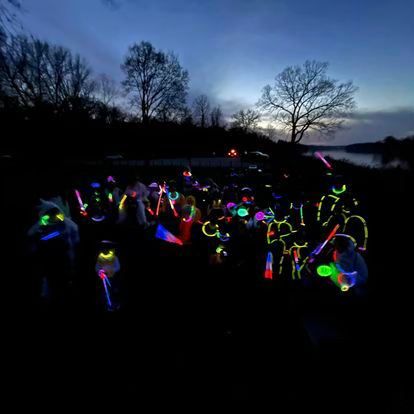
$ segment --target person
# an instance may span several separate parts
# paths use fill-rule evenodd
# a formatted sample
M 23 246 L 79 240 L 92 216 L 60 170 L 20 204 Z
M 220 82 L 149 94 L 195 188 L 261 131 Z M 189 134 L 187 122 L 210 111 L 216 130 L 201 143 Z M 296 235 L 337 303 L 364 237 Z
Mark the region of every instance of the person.
M 193 225 L 201 220 L 201 212 L 196 206 L 196 201 L 193 196 L 189 196 L 185 198 L 185 203 L 181 211 L 181 218 L 179 228 L 179 238 L 185 243 L 189 243 L 191 240 L 191 233 Z
M 74 273 L 76 261 L 76 252 L 79 241 L 79 232 L 77 224 L 73 222 L 70 218 L 66 217 L 61 208 L 56 204 L 48 200 L 41 199 L 38 208 L 38 220 L 28 231 L 29 245 L 30 255 L 34 265 L 34 274 L 37 278 L 40 285 L 39 293 L 40 297 L 51 302 L 62 302 Z
M 124 205 L 131 203 L 136 209 L 135 218 L 136 222 L 139 226 L 146 227 L 148 226 L 147 218 L 145 213 L 146 209 L 145 205 L 148 201 L 149 192 L 147 186 L 141 182 L 137 178 L 134 182 L 127 186 L 124 195 L 128 201 L 128 203 L 120 203 L 119 212 L 118 223 L 125 223 L 128 217 L 128 212 Z
M 368 278 L 368 269 L 365 261 L 361 254 L 356 251 L 356 247 L 353 241 L 347 237 L 336 237 L 334 241 L 334 259 L 337 269 L 344 274 L 345 281 L 350 285 L 353 285 L 354 289 L 357 293 L 362 293 L 366 286 Z M 348 277 L 351 280 L 347 280 Z
M 105 286 L 106 302 L 106 308 L 110 311 L 115 310 L 119 308 L 119 280 L 115 276 L 121 270 L 120 262 L 115 252 L 115 249 L 113 243 L 109 241 L 102 241 L 100 249 L 95 266 L 95 270 L 97 274 L 102 280 Z
M 190 166 L 186 167 L 182 173 L 181 181 L 181 185 L 183 193 L 185 194 L 189 194 L 192 192 L 194 183 L 194 178 L 191 171 L 191 170 Z

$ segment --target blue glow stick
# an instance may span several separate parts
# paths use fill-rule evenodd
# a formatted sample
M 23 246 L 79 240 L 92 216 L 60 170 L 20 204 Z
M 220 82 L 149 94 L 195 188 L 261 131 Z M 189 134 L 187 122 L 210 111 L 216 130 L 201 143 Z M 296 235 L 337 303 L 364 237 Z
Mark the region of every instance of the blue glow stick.
M 42 241 L 46 241 L 56 237 L 60 235 L 60 232 L 56 231 L 54 232 L 53 232 L 47 235 L 42 237 L 41 239 Z
M 106 284 L 107 282 L 107 277 L 105 276 L 103 280 L 103 283 L 105 291 L 107 302 L 109 307 L 112 308 L 112 304 L 110 298 L 109 292 Z

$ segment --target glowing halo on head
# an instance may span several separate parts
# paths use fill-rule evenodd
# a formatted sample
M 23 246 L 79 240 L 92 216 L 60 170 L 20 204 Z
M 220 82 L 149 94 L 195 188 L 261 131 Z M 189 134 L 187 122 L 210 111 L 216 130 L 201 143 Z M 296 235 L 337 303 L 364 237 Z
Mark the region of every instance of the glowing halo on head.
M 114 250 L 109 250 L 107 254 L 103 253 L 105 252 L 100 252 L 98 258 L 101 259 L 106 260 L 110 260 L 114 258 L 115 257 L 115 253 Z
M 180 194 L 176 191 L 172 192 L 169 192 L 167 193 L 168 197 L 170 200 L 175 201 L 179 198 Z M 173 195 L 174 193 L 174 197 Z
M 347 188 L 345 184 L 344 183 L 340 189 L 336 189 L 335 186 L 332 186 L 331 189 L 332 192 L 337 195 L 341 194 L 346 191 Z
M 208 226 L 212 223 L 209 221 L 207 221 L 203 224 L 202 229 L 203 234 L 207 236 L 208 237 L 216 237 L 219 233 L 218 226 L 216 223 L 215 227 L 216 231 L 215 229 L 214 233 L 208 233 L 206 230 L 207 226 Z

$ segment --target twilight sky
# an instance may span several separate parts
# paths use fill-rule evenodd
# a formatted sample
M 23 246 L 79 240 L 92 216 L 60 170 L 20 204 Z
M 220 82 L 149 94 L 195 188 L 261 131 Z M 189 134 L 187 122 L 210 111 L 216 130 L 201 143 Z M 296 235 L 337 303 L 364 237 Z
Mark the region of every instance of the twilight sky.
M 189 71 L 191 79 L 189 100 L 201 93 L 208 95 L 212 103 L 221 105 L 226 115 L 255 104 L 260 96 L 262 87 L 273 80 L 274 76 L 289 65 L 302 64 L 307 58 L 330 62 L 329 75 L 342 81 L 351 80 L 360 88 L 356 96 L 358 109 L 348 129 L 338 133 L 334 142 L 338 144 L 375 140 L 391 134 L 398 137 L 414 133 L 414 26 L 412 19 L 414 12 L 414 0 L 404 0 L 172 0 L 22 0 L 24 11 L 21 19 L 25 28 L 36 37 L 66 46 L 86 58 L 96 73 L 107 73 L 117 80 L 123 80 L 120 65 L 129 45 L 144 40 L 152 42 L 155 47 L 176 52 L 182 64 Z

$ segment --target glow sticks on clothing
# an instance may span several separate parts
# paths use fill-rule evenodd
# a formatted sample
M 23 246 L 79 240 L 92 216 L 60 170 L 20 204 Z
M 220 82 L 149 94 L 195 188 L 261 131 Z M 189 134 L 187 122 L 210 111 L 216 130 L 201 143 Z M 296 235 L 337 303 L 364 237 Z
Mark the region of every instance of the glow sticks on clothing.
M 61 233 L 57 231 L 50 233 L 42 237 L 41 240 L 44 241 L 50 240 L 50 239 L 58 237 Z

